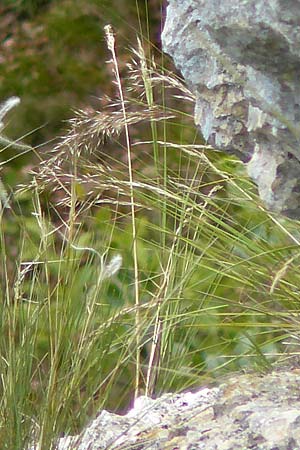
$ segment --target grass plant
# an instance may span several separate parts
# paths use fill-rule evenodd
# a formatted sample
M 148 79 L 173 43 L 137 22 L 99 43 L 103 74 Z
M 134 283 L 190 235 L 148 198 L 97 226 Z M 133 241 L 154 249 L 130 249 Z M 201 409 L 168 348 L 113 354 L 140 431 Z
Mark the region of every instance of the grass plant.
M 279 217 L 264 210 L 240 162 L 204 145 L 193 124 L 193 96 L 181 80 L 147 57 L 140 41 L 128 67 L 128 78 L 120 79 L 115 40 L 111 28 L 107 28 L 108 47 L 111 53 L 116 95 L 115 99 L 106 99 L 107 107 L 99 112 L 90 108 L 80 112 L 69 122 L 69 131 L 32 174 L 31 182 L 18 188 L 10 197 L 10 209 L 2 207 L 0 218 L 1 267 L 0 340 L 0 440 L 3 450 L 25 450 L 35 443 L 36 450 L 52 448 L 61 433 L 77 433 L 98 410 L 103 408 L 120 412 L 125 411 L 136 396 L 142 393 L 153 396 L 198 387 L 231 372 L 247 369 L 267 370 L 274 365 L 290 362 L 298 356 L 299 326 L 299 224 Z M 32 212 L 26 216 L 22 208 L 25 201 Z

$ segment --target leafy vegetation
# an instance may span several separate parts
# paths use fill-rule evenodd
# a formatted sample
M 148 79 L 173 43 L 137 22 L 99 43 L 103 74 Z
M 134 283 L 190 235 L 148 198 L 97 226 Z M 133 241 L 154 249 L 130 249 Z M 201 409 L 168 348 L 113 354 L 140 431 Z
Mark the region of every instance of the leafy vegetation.
M 114 88 L 108 87 L 106 95 L 81 108 L 68 123 L 68 129 L 55 145 L 50 143 L 44 153 L 33 147 L 37 163 L 30 174 L 24 173 L 20 181 L 13 164 L 10 193 L 8 171 L 3 178 L 0 235 L 1 252 L 0 373 L 0 440 L 4 449 L 25 449 L 35 440 L 39 449 L 48 449 L 61 433 L 77 433 L 100 408 L 121 412 L 127 409 L 134 398 L 142 393 L 157 396 L 164 392 L 198 387 L 233 371 L 244 369 L 268 370 L 274 364 L 287 363 L 296 356 L 299 333 L 299 277 L 298 264 L 300 235 L 298 223 L 277 217 L 264 210 L 240 162 L 205 146 L 193 125 L 193 96 L 179 78 L 167 70 L 167 62 L 158 54 L 153 60 L 147 38 L 133 50 L 127 68 L 118 54 L 118 32 L 116 44 L 111 28 L 105 28 Z M 62 25 L 55 14 L 57 5 L 54 1 L 48 20 L 57 31 Z M 74 76 L 73 90 L 85 78 L 76 65 L 68 73 Z M 16 151 L 11 143 L 3 147 L 3 167 Z M 103 65 L 104 40 L 97 65 Z M 40 85 L 48 89 L 51 82 L 44 79 Z M 64 89 L 56 79 L 52 86 Z M 96 2 L 90 1 L 87 8 L 95 7 Z M 4 132 L 11 137 L 11 126 Z M 97 25 L 93 32 L 96 41 Z

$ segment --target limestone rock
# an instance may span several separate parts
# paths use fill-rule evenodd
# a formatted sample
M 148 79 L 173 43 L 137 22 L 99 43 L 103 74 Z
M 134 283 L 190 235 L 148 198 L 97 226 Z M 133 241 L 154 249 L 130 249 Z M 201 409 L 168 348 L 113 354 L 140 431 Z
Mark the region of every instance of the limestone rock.
M 169 0 L 167 10 L 166 20 L 162 37 L 163 49 L 172 56 L 176 65 L 196 95 L 195 122 L 200 126 L 204 140 L 217 148 L 234 154 L 247 164 L 249 174 L 257 184 L 260 196 L 269 208 L 293 218 L 300 218 L 300 4 L 298 0 L 196 0 Z
M 137 449 L 160 450 L 164 449 L 175 450 L 197 449 L 202 450 L 291 450 L 300 449 L 300 369 L 276 371 L 263 376 L 253 373 L 235 375 L 215 387 L 204 388 L 196 392 L 188 392 L 180 394 L 166 394 L 155 400 L 145 397 L 139 398 L 127 415 L 121 417 L 103 410 L 80 435 L 61 438 L 57 444 L 57 450 L 96 450 L 107 449 L 114 450 Z

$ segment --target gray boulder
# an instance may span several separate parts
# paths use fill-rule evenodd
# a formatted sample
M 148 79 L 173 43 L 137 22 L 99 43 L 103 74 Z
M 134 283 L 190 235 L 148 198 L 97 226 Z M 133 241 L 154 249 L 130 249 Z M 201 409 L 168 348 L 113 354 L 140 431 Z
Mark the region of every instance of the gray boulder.
M 257 184 L 260 196 L 268 208 L 294 218 L 300 218 L 300 14 L 300 0 L 190 0 L 169 0 L 162 40 L 163 48 L 174 60 L 176 67 L 180 70 L 188 84 L 196 95 L 195 122 L 200 126 L 203 137 L 210 144 L 217 148 L 234 154 L 247 164 L 248 173 Z

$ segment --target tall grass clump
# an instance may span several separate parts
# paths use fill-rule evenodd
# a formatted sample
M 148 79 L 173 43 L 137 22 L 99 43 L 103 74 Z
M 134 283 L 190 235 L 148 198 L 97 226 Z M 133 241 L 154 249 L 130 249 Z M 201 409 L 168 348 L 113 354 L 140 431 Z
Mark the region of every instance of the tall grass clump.
M 287 364 L 298 355 L 299 327 L 299 246 L 300 236 L 298 223 L 277 217 L 264 210 L 240 162 L 204 145 L 193 124 L 193 96 L 180 79 L 148 57 L 139 41 L 125 78 L 121 78 L 115 40 L 112 30 L 109 26 L 106 33 L 115 87 L 115 98 L 103 98 L 101 111 L 88 108 L 77 112 L 64 136 L 33 172 L 29 181 L 9 196 L 10 208 L 1 208 L 1 295 L 0 374 L 0 440 L 3 449 L 50 448 L 61 433 L 77 433 L 100 408 L 124 412 L 135 397 L 143 393 L 150 396 L 197 387 L 230 372 L 245 369 L 267 370 L 277 364 Z M 24 201 L 30 208 L 30 215 L 23 212 Z

